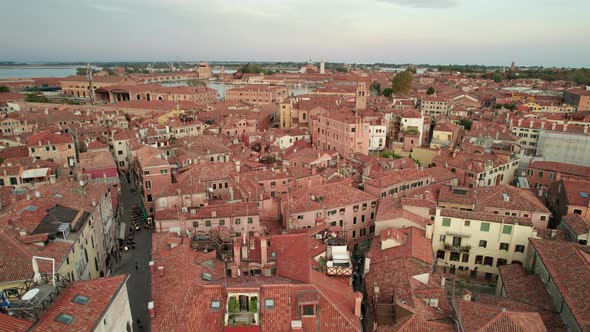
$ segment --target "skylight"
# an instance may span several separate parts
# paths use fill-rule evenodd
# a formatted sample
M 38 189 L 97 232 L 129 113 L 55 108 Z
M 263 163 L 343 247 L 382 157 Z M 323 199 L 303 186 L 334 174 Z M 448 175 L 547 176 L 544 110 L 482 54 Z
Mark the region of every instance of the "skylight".
M 265 300 L 265 307 L 266 309 L 270 309 L 274 308 L 274 299 L 268 298 L 266 299 Z
M 84 305 L 88 303 L 89 299 L 88 297 L 78 294 L 72 299 L 73 302 Z
M 211 300 L 211 310 L 220 310 L 221 306 L 221 301 L 217 300 L 213 300 L 212 302 Z
M 589 198 L 588 193 L 584 192 L 581 192 L 579 193 L 580 197 L 584 198 L 588 198 L 588 196 Z
M 29 211 L 34 212 L 38 209 L 36 208 L 38 207 L 30 205 L 26 207 L 25 210 Z
M 73 321 L 74 317 L 70 315 L 61 313 L 63 314 L 58 315 L 55 320 L 63 324 L 69 325 Z

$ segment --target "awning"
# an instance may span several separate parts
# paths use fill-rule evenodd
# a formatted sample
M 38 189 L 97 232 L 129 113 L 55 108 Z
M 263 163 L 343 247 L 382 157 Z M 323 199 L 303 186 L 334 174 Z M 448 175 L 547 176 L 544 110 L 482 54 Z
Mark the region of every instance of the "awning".
M 121 221 L 120 226 L 119 239 L 125 240 L 126 228 L 126 223 L 122 222 Z
M 140 204 L 140 208 L 144 218 L 147 218 L 147 213 L 144 205 L 142 201 Z
M 24 179 L 36 178 L 45 177 L 49 175 L 50 173 L 50 168 L 36 168 L 32 169 L 28 169 L 23 171 L 21 177 Z

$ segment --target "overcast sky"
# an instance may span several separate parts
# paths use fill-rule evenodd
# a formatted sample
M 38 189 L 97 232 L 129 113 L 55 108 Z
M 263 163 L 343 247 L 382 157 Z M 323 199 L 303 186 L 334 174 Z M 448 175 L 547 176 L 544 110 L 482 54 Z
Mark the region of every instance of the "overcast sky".
M 519 65 L 569 66 L 590 66 L 590 0 L 99 0 L 4 0 L 0 5 L 0 61 L 89 61 L 178 60 L 293 61 L 318 60 L 365 63 L 383 62 L 394 63 L 470 64 L 509 65 L 513 60 Z

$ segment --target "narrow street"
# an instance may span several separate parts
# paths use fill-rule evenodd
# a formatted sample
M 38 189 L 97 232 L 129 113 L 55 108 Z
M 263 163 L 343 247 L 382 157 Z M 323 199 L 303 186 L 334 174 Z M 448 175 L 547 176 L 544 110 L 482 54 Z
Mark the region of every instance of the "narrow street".
M 151 281 L 149 269 L 149 263 L 151 256 L 151 237 L 152 231 L 142 227 L 141 230 L 135 233 L 134 238 L 136 245 L 135 249 L 121 252 L 121 258 L 116 269 L 116 274 L 121 274 L 125 273 L 130 275 L 127 286 L 134 325 L 134 331 L 150 331 L 150 319 L 147 307 L 148 302 L 150 298 L 150 285 Z M 129 226 L 131 223 L 131 210 L 134 205 L 139 205 L 141 200 L 137 192 L 131 192 L 132 184 L 127 183 L 127 179 L 121 176 L 121 207 L 120 212 L 121 228 L 125 222 L 126 235 L 129 235 Z M 142 323 L 144 329 L 140 330 L 137 324 L 138 318 Z

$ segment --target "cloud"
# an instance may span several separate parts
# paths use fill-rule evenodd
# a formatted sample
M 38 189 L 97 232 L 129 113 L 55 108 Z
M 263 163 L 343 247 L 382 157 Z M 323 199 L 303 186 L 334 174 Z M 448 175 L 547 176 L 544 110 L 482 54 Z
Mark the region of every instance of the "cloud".
M 378 1 L 397 5 L 401 6 L 419 8 L 453 8 L 459 6 L 459 0 L 378 0 Z

